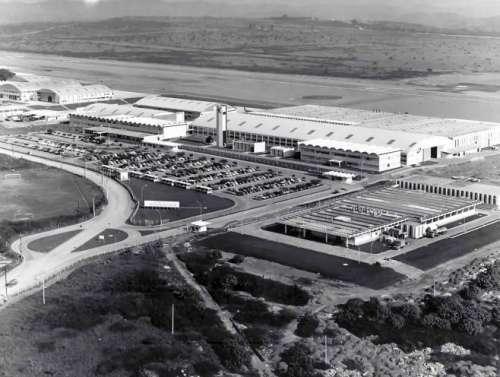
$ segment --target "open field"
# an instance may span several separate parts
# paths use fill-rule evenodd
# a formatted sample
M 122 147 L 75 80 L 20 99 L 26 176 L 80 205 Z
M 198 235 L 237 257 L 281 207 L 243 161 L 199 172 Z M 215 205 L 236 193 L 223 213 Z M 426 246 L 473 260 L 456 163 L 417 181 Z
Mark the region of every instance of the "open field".
M 327 277 L 334 279 L 356 284 L 373 289 L 381 289 L 395 283 L 404 277 L 391 269 L 339 257 L 323 254 L 300 248 L 281 244 L 231 232 L 205 238 L 198 243 L 205 247 L 268 260 L 308 271 L 317 272 Z
M 33 25 L 24 26 L 30 30 L 29 38 L 18 38 L 24 30 L 18 26 L 3 26 L 0 48 L 6 50 L 47 53 L 78 57 L 89 57 L 146 62 L 261 71 L 347 77 L 392 78 L 412 77 L 452 71 L 470 72 L 499 71 L 500 38 L 484 38 L 472 36 L 453 36 L 434 33 L 423 33 L 366 29 L 353 25 L 302 19 L 288 19 L 170 18 L 116 18 L 100 22 L 57 24 L 50 27 L 44 26 L 39 30 L 33 30 Z
M 476 178 L 480 179 L 485 182 L 496 184 L 500 184 L 500 155 L 498 154 L 488 156 L 478 156 L 477 159 L 463 162 L 459 160 L 447 166 L 433 169 L 425 169 L 425 174 L 433 176 L 450 178 L 456 176 L 460 176 Z M 413 173 L 419 173 L 418 170 Z
M 92 212 L 92 198 L 97 204 L 103 200 L 103 193 L 96 185 L 80 177 L 63 171 L 24 161 L 18 165 L 12 161 L 11 157 L 1 154 L 0 159 L 0 192 L 2 193 L 0 201 L 0 220 L 18 221 L 25 220 L 37 220 L 68 215 L 82 215 Z M 19 176 L 11 174 L 21 174 Z
M 105 375 L 110 376 L 140 376 L 147 370 L 155 371 L 161 375 L 180 375 L 182 368 L 192 374 L 212 376 L 219 370 L 224 370 L 221 362 L 229 366 L 237 362 L 225 353 L 230 341 L 236 341 L 231 334 L 227 334 L 212 310 L 205 308 L 197 292 L 188 286 L 176 269 L 157 250 L 149 248 L 140 255 L 125 253 L 111 257 L 102 258 L 72 273 L 67 279 L 52 286 L 46 292 L 47 304 L 42 306 L 40 294 L 31 296 L 3 310 L 0 325 L 0 349 L 10 351 L 0 353 L 0 376 L 23 377 L 50 375 L 55 377 L 70 376 L 77 377 Z M 170 334 L 171 304 L 175 304 L 175 335 Z
M 500 238 L 500 222 L 496 222 L 462 234 L 441 240 L 429 245 L 412 251 L 394 258 L 395 259 L 423 270 L 427 270 L 437 266 L 449 260 L 454 259 L 475 251 L 480 248 L 496 241 Z
M 27 245 L 29 249 L 35 251 L 45 253 L 50 252 L 51 250 L 69 240 L 82 230 L 73 230 L 75 231 L 70 231 L 37 239 L 37 240 L 31 242 Z

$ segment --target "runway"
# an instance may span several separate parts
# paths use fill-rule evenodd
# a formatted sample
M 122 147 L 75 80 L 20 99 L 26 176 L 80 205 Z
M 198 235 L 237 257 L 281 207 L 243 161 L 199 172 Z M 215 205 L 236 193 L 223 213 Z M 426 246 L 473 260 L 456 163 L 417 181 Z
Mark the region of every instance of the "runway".
M 490 121 L 500 121 L 500 97 L 499 93 L 475 92 L 466 92 L 456 93 L 440 90 L 438 86 L 445 82 L 460 83 L 467 82 L 500 84 L 500 74 L 453 74 L 409 80 L 374 80 L 249 72 L 232 70 L 106 60 L 63 57 L 52 55 L 0 51 L 0 65 L 18 72 L 41 74 L 64 78 L 78 79 L 85 82 L 103 83 L 115 89 L 144 93 L 181 94 L 206 99 L 220 100 L 224 102 L 232 102 L 256 107 L 304 104 L 308 103 L 352 107 L 371 110 L 378 109 L 385 111 L 422 115 Z

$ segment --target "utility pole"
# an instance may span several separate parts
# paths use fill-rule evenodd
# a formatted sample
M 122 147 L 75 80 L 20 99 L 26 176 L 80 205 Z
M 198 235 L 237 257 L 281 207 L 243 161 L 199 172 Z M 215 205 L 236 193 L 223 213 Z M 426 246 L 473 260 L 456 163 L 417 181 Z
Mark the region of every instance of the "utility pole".
M 171 333 L 173 336 L 175 332 L 174 330 L 175 326 L 174 328 L 174 304 L 172 304 L 171 309 Z
M 5 288 L 5 294 L 6 298 L 8 296 L 7 289 L 7 267 L 5 264 L 4 268 L 4 272 Z
M 45 297 L 45 277 L 43 277 L 42 280 L 42 300 L 44 306 L 46 302 Z
M 325 360 L 324 358 L 325 364 L 328 364 L 328 348 L 327 337 L 325 334 L 324 341 L 325 350 L 324 352 Z

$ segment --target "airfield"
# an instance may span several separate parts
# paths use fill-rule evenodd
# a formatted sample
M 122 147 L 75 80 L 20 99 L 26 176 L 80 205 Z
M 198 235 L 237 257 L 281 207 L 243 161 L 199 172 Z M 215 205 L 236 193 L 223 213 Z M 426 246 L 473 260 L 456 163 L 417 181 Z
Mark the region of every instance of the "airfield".
M 118 90 L 138 93 L 160 93 L 166 95 L 183 95 L 188 97 L 229 103 L 251 107 L 276 107 L 285 105 L 314 104 L 353 107 L 369 110 L 377 109 L 382 111 L 420 115 L 490 121 L 500 121 L 500 115 L 497 110 L 500 104 L 500 95 L 490 88 L 500 88 L 500 73 L 454 73 L 411 79 L 376 80 L 310 76 L 239 71 L 235 70 L 191 67 L 149 63 L 139 63 L 108 60 L 75 58 L 38 54 L 0 51 L 0 64 L 22 72 L 38 74 L 90 82 L 101 82 Z

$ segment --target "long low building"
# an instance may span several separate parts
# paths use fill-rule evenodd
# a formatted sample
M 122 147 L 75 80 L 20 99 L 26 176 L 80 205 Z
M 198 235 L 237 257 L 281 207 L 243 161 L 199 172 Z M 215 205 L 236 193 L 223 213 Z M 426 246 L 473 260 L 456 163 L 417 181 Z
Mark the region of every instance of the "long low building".
M 394 231 L 411 238 L 421 238 L 429 231 L 466 218 L 476 214 L 477 201 L 463 198 L 451 197 L 444 198 L 438 195 L 429 193 L 402 189 L 398 187 L 377 187 L 346 195 L 335 199 L 321 206 L 308 209 L 282 218 L 279 222 L 285 226 L 285 233 L 289 234 L 294 233 L 302 237 L 313 236 L 324 239 L 328 243 L 332 243 L 358 246 L 377 240 L 386 232 Z
M 216 103 L 204 101 L 189 99 L 171 97 L 153 95 L 147 96 L 137 101 L 134 106 L 141 108 L 169 111 L 178 112 L 183 112 L 187 121 L 193 120 L 197 118 L 203 113 L 213 111 L 216 105 Z
M 79 82 L 45 78 L 40 78 L 39 81 L 9 81 L 0 85 L 0 99 L 4 99 L 23 102 L 36 101 L 61 104 L 70 104 L 92 102 L 106 100 L 113 98 L 113 93 L 111 89 L 104 85 L 99 84 L 93 85 L 84 85 Z
M 51 103 L 64 104 L 70 104 L 91 102 L 98 101 L 113 99 L 113 91 L 105 85 L 79 85 L 75 86 L 71 85 L 65 85 L 46 87 L 37 90 L 37 97 L 39 101 Z
M 369 145 L 320 139 L 316 139 L 298 143 L 301 160 L 311 163 L 317 163 L 347 168 L 353 168 L 372 173 L 377 173 L 395 169 L 401 167 L 401 149 L 390 147 Z
M 329 157 L 325 158 L 326 154 L 334 156 L 338 153 L 344 153 L 349 150 L 349 156 L 338 156 L 332 160 L 339 160 L 354 169 L 367 169 L 378 164 L 379 169 L 369 169 L 374 172 L 381 172 L 402 166 L 418 164 L 441 156 L 441 152 L 450 147 L 450 140 L 445 137 L 422 134 L 367 128 L 335 120 L 316 119 L 260 112 L 227 111 L 227 124 L 223 125 L 225 145 L 231 145 L 234 140 L 257 142 L 265 142 L 268 150 L 275 146 L 293 148 L 298 151 L 301 144 L 305 153 L 303 158 L 312 163 L 325 164 Z M 217 139 L 217 116 L 212 113 L 204 113 L 190 125 L 190 133 L 191 137 L 203 142 L 209 143 Z M 382 151 L 383 156 L 369 155 L 368 150 Z M 399 163 L 392 159 L 398 153 L 400 154 Z M 387 157 L 391 159 L 388 167 Z
M 397 179 L 396 182 L 401 188 L 431 193 L 443 196 L 451 197 L 464 198 L 481 202 L 493 206 L 498 209 L 500 208 L 500 186 L 489 184 L 485 184 L 472 181 L 466 178 L 461 178 L 453 179 L 440 177 L 417 175 Z
M 70 113 L 70 121 L 72 125 L 90 129 L 97 127 L 119 129 L 148 134 L 155 134 L 160 135 L 164 138 L 177 138 L 186 136 L 188 126 L 183 120 L 184 118 L 182 114 L 156 110 L 137 108 L 131 105 L 124 105 L 104 104 L 100 103 L 80 108 Z

